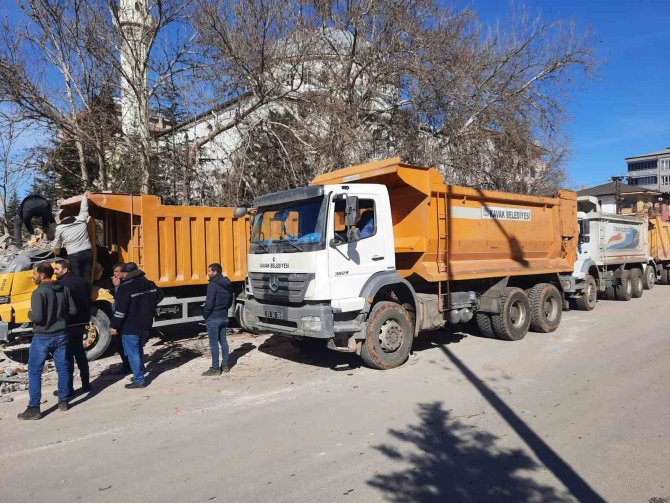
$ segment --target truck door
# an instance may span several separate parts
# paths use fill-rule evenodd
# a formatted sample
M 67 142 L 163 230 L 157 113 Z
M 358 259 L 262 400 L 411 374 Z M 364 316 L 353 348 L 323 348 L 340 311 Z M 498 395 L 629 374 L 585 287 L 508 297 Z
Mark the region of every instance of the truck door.
M 374 195 L 359 194 L 355 238 L 348 241 L 345 223 L 345 200 L 335 198 L 331 202 L 330 221 L 328 254 L 329 272 L 332 299 L 357 297 L 366 281 L 376 272 L 394 269 L 395 265 L 392 230 L 390 223 L 379 217 L 385 213 L 388 221 L 388 208 L 384 208 L 384 199 Z

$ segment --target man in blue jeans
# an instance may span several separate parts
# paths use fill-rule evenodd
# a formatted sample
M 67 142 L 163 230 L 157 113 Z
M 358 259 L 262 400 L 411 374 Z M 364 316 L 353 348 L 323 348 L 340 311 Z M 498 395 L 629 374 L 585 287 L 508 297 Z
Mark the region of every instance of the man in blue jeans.
M 227 339 L 228 310 L 232 304 L 233 296 L 231 281 L 223 273 L 221 265 L 216 262 L 208 266 L 207 274 L 209 278 L 206 299 L 203 310 L 203 316 L 207 330 L 212 358 L 212 366 L 201 375 L 208 376 L 218 376 L 223 372 L 229 372 L 228 361 L 229 349 Z M 219 366 L 219 345 L 221 349 L 221 363 Z
M 40 410 L 41 394 L 41 378 L 44 365 L 49 356 L 53 357 L 58 377 L 58 409 L 64 411 L 68 410 L 68 401 L 70 397 L 69 380 L 69 367 L 66 355 L 68 336 L 66 331 L 68 318 L 76 314 L 75 304 L 68 289 L 57 281 L 53 281 L 54 270 L 48 262 L 43 262 L 36 265 L 33 271 L 33 280 L 38 287 L 31 295 L 31 309 L 29 317 L 33 323 L 33 335 L 29 352 L 28 370 L 29 378 L 29 403 L 27 409 L 18 415 L 19 420 L 37 420 L 43 418 Z
M 114 315 L 111 321 L 111 331 L 113 335 L 121 334 L 124 353 L 128 359 L 133 375 L 132 382 L 126 385 L 126 388 L 142 388 L 146 386 L 144 373 L 143 356 L 143 346 L 151 329 L 156 308 L 163 297 L 163 292 L 152 281 L 148 280 L 135 263 L 129 262 L 122 266 L 123 279 L 119 285 L 114 300 Z

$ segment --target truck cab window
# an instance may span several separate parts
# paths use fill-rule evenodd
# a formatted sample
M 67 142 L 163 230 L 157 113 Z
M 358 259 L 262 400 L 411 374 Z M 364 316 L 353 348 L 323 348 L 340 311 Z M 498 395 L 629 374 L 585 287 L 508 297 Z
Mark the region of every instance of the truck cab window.
M 360 240 L 376 235 L 376 217 L 374 200 L 370 199 L 359 199 L 359 208 L 356 226 L 360 233 Z M 334 214 L 334 230 L 335 236 L 343 241 L 346 241 L 347 231 L 345 225 L 345 212 L 346 200 L 336 200 Z

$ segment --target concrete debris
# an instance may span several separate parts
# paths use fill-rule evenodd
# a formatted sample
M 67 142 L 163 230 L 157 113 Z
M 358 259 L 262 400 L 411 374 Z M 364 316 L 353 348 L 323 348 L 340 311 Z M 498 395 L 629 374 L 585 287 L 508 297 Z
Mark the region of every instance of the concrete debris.
M 5 403 L 14 401 L 13 400 L 13 398 L 9 395 L 1 395 L 0 398 L 0 403 Z
M 10 377 L 11 377 L 17 374 L 17 370 L 14 368 L 6 368 L 4 371 L 5 376 Z

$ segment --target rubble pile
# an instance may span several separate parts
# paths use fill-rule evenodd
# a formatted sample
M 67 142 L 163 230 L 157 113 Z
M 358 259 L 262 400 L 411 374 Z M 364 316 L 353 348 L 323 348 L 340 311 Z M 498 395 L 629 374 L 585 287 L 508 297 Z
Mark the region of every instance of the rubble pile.
M 22 246 L 18 247 L 12 243 L 13 239 L 7 235 L 0 237 L 0 273 L 8 273 L 29 270 L 34 262 L 46 259 L 53 258 L 52 247 L 52 242 L 44 232 L 38 228 L 34 235 L 24 234 L 24 241 Z

